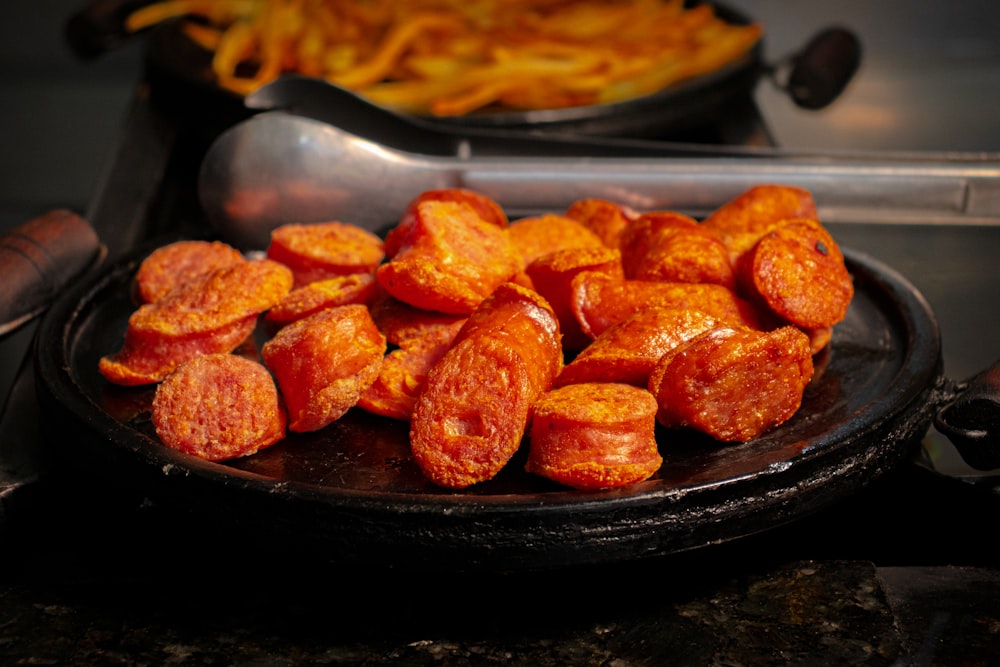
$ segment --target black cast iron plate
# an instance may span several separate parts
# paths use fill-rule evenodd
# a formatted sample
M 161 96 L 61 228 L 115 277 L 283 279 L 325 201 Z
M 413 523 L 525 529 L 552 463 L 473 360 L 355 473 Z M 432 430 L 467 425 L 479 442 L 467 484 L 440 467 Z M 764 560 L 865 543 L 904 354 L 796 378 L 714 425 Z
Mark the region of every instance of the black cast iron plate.
M 36 363 L 46 438 L 72 474 L 137 490 L 153 501 L 213 516 L 265 540 L 306 547 L 339 560 L 433 568 L 527 569 L 610 562 L 683 551 L 737 538 L 788 522 L 836 502 L 912 456 L 931 423 L 941 381 L 941 352 L 937 322 L 923 297 L 902 277 L 876 260 L 847 249 L 845 253 L 857 290 L 846 319 L 836 327 L 830 348 L 817 359 L 818 376 L 807 389 L 801 409 L 790 421 L 763 437 L 745 444 L 721 445 L 694 435 L 662 431 L 657 436 L 666 463 L 651 480 L 607 493 L 569 491 L 523 472 L 523 451 L 495 479 L 459 493 L 436 488 L 424 479 L 409 454 L 407 424 L 353 410 L 320 432 L 292 436 L 262 453 L 226 464 L 209 463 L 171 450 L 158 443 L 147 416 L 153 389 L 115 387 L 104 381 L 97 371 L 98 358 L 119 348 L 132 310 L 132 276 L 144 253 L 139 253 L 61 299 L 46 316 L 39 329 Z

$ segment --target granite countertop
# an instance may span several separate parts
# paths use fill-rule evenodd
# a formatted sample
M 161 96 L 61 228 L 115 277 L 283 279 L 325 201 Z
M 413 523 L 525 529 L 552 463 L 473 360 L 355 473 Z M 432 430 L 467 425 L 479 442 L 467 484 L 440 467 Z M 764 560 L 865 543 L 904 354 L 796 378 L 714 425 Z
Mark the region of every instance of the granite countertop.
M 514 572 L 408 570 L 339 563 L 324 555 L 238 537 L 221 527 L 146 503 L 132 505 L 80 483 L 72 495 L 39 493 L 27 521 L 6 527 L 0 574 L 0 661 L 8 663 L 95 665 L 174 664 L 483 664 L 580 665 L 798 664 L 913 665 L 986 664 L 1000 645 L 995 628 L 1000 619 L 995 601 L 1000 585 L 990 533 L 975 528 L 1000 510 L 997 499 L 953 489 L 955 482 L 909 467 L 814 518 L 713 548 L 626 563 Z

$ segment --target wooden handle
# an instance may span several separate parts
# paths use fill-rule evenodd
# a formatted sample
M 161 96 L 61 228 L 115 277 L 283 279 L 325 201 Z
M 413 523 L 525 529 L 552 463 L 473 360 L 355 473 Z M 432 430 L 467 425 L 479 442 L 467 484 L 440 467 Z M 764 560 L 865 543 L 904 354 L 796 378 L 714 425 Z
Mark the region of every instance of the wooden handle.
M 101 247 L 96 233 L 86 221 L 71 211 L 59 209 L 51 211 L 13 229 L 0 239 L 0 334 L 6 333 L 45 309 L 67 285 L 98 258 Z

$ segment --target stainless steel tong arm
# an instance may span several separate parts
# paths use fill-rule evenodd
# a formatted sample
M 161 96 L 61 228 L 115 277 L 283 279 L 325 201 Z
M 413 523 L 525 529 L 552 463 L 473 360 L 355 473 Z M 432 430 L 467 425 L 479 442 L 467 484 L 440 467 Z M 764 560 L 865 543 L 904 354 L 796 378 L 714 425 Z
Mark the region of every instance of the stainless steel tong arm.
M 240 245 L 262 248 L 274 226 L 290 222 L 315 222 L 334 219 L 376 229 L 393 224 L 410 200 L 424 190 L 451 187 L 471 188 L 495 199 L 513 216 L 563 209 L 580 198 L 605 198 L 639 210 L 670 209 L 698 217 L 706 214 L 756 184 L 778 183 L 810 189 L 825 221 L 868 222 L 1000 224 L 1000 161 L 951 156 L 909 157 L 726 156 L 692 157 L 571 157 L 477 156 L 468 151 L 446 156 L 422 155 L 391 149 L 323 122 L 282 112 L 266 112 L 238 124 L 219 137 L 207 153 L 200 172 L 200 197 L 207 217 L 223 236 Z

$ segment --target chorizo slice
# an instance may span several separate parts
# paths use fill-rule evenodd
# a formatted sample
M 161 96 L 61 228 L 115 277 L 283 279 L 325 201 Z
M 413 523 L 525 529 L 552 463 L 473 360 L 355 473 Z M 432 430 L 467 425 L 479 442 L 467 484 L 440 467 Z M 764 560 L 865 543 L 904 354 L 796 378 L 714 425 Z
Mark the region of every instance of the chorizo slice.
M 482 220 L 505 229 L 509 223 L 507 215 L 497 202 L 487 196 L 472 190 L 461 188 L 444 188 L 425 191 L 420 194 L 411 201 L 406 208 L 397 225 L 388 232 L 385 239 L 385 251 L 387 257 L 393 257 L 406 242 L 405 239 L 414 226 L 419 205 L 424 202 L 433 201 L 446 201 L 464 203 L 470 206 Z
M 544 214 L 519 219 L 511 223 L 508 229 L 512 242 L 521 255 L 525 268 L 537 259 L 550 253 L 570 248 L 595 247 L 605 247 L 600 237 L 581 223 L 566 216 L 555 214 Z
M 802 188 L 778 184 L 762 184 L 749 189 L 720 207 L 703 220 L 704 227 L 719 236 L 729 249 L 733 263 L 775 224 L 784 220 L 804 218 L 819 220 L 815 202 L 810 192 Z
M 557 319 L 540 295 L 508 282 L 500 288 L 472 314 L 447 351 L 430 370 L 413 412 L 410 431 L 411 450 L 418 465 L 429 480 L 445 488 L 460 489 L 491 479 L 503 468 L 518 449 L 526 431 L 535 399 L 550 388 L 562 365 Z
M 707 434 L 722 442 L 746 442 L 759 436 L 788 420 L 800 407 L 804 391 L 814 372 L 809 337 L 792 325 L 765 332 L 746 329 L 717 328 L 697 336 L 664 355 L 658 362 L 651 374 L 648 387 L 658 403 L 657 420 L 666 428 L 690 428 Z
M 526 471 L 576 489 L 591 490 L 619 487 L 648 479 L 659 470 L 663 462 L 655 438 L 657 402 L 645 388 L 613 383 L 582 383 L 554 389 L 542 395 L 534 404 Z
M 531 263 L 526 270 L 532 286 L 550 304 L 558 319 L 563 337 L 563 348 L 569 350 L 580 350 L 591 342 L 591 338 L 583 332 L 571 308 L 572 282 L 575 276 L 585 271 L 600 271 L 620 279 L 624 277 L 619 251 L 605 247 L 589 247 L 585 248 L 572 248 L 547 254 Z
M 619 248 L 622 252 L 623 262 L 631 262 L 644 257 L 653 249 L 659 241 L 661 234 L 667 234 L 674 231 L 698 228 L 699 224 L 694 218 L 680 213 L 669 211 L 655 211 L 644 213 L 636 217 L 620 237 Z M 626 275 L 631 277 L 634 271 L 634 267 L 626 267 Z
M 376 275 L 379 283 L 386 292 L 400 300 L 421 309 L 458 314 L 469 314 L 497 287 L 522 270 L 521 259 L 506 230 L 484 220 L 468 204 L 446 201 L 426 201 L 418 205 L 413 226 L 406 238 L 406 242 L 390 261 L 379 266 Z
M 204 277 L 218 269 L 227 267 L 246 260 L 241 252 L 232 246 L 219 241 L 183 240 L 162 246 L 154 250 L 140 263 L 135 276 L 135 281 L 139 298 L 143 303 L 152 303 L 165 295 L 179 285 L 192 282 Z
M 411 448 L 415 460 L 425 476 L 436 485 L 451 489 L 462 489 L 493 478 L 509 461 L 519 448 L 526 431 L 532 404 L 537 395 L 533 388 L 532 375 L 523 357 L 505 340 L 489 337 L 478 337 L 464 340 L 454 345 L 431 369 L 413 412 L 410 431 Z
M 250 455 L 285 438 L 286 416 L 272 375 L 258 362 L 233 354 L 206 354 L 183 363 L 157 387 L 152 404 L 152 423 L 161 442 L 170 448 L 211 461 L 222 461 Z
M 556 386 L 588 382 L 617 382 L 646 388 L 652 371 L 657 362 L 664 354 L 697 335 L 721 325 L 717 319 L 699 310 L 650 307 L 640 310 L 607 329 L 565 366 L 556 380 Z
M 655 280 L 670 282 L 713 283 L 735 289 L 736 283 L 728 249 L 722 240 L 715 234 L 699 225 L 693 218 L 677 213 L 666 211 L 646 213 L 639 216 L 621 236 L 621 250 L 626 279 Z
M 328 308 L 356 304 L 367 304 L 376 294 L 376 284 L 374 272 L 343 275 L 313 282 L 291 290 L 284 298 L 268 311 L 265 316 L 268 321 L 280 325 L 284 325 Z
M 118 351 L 104 356 L 99 360 L 98 369 L 101 375 L 110 382 L 121 386 L 137 386 L 155 384 L 162 381 L 182 363 L 203 355 L 232 352 L 251 336 L 257 324 L 257 315 L 252 314 L 244 318 L 210 331 L 203 331 L 187 335 L 167 335 L 156 332 L 144 332 L 131 328 L 127 329 L 122 347 Z
M 291 271 L 282 264 L 266 259 L 243 262 L 215 271 L 200 280 L 185 284 L 154 303 L 141 306 L 130 318 L 129 327 L 139 331 L 179 336 L 215 330 L 252 315 L 259 315 L 277 304 L 292 289 L 293 279 Z
M 370 305 L 370 313 L 377 327 L 390 344 L 402 347 L 410 340 L 423 338 L 428 335 L 436 335 L 440 331 L 450 340 L 464 324 L 467 319 L 466 315 L 449 314 L 417 308 L 388 295 L 383 294 Z
M 259 315 L 280 301 L 292 287 L 292 274 L 288 268 L 269 260 L 241 262 L 215 271 L 206 276 L 179 286 L 153 303 L 142 305 L 130 316 L 122 346 L 115 352 L 100 358 L 98 370 L 111 383 L 130 386 L 160 382 L 181 363 L 202 354 L 231 352 L 253 332 Z
M 376 380 L 386 349 L 386 339 L 377 329 L 365 305 L 348 305 L 324 310 L 283 327 L 261 347 L 262 360 L 275 377 L 283 396 L 288 414 L 288 429 L 297 432 L 309 432 L 318 430 L 337 420 L 357 403 L 360 396 Z
M 540 392 L 550 388 L 563 367 L 563 355 L 558 320 L 550 304 L 538 292 L 513 283 L 506 283 L 498 288 L 467 320 L 455 335 L 453 345 L 467 338 L 489 337 L 508 341 L 522 356 L 529 366 L 535 391 Z
M 455 329 L 448 335 L 448 329 L 442 328 L 422 336 L 409 338 L 399 347 L 388 352 L 384 358 L 377 377 L 373 384 L 359 397 L 357 406 L 369 412 L 402 421 L 409 421 L 412 417 L 417 398 L 425 385 L 429 371 L 452 345 Z
M 667 308 L 700 310 L 726 323 L 754 328 L 764 328 L 760 312 L 751 302 L 738 296 L 734 291 L 721 285 L 708 283 L 687 283 L 618 279 L 600 272 L 582 272 L 573 278 L 571 308 L 583 332 L 592 338 L 596 338 L 607 329 L 640 309 L 657 306 Z
M 835 325 L 844 318 L 854 294 L 854 285 L 841 251 L 834 239 L 820 223 L 806 219 L 784 221 L 762 236 L 749 252 L 744 255 L 738 267 L 738 273 L 741 289 L 749 298 L 762 304 L 782 319 L 803 328 L 821 329 Z
M 828 327 L 814 328 L 802 328 L 803 332 L 809 337 L 811 350 L 814 356 L 827 349 L 832 339 L 833 331 L 833 326 Z
M 466 319 L 453 316 L 445 316 L 415 309 L 390 298 L 385 302 L 387 306 L 378 310 L 380 315 L 373 313 L 373 321 L 389 342 L 397 347 L 386 354 L 375 382 L 359 397 L 358 406 L 372 413 L 404 421 L 411 419 L 417 396 L 422 390 L 430 369 L 450 347 Z
M 619 249 L 621 235 L 625 229 L 637 215 L 632 209 L 601 198 L 588 198 L 575 201 L 566 209 L 565 216 L 579 222 L 596 234 L 608 248 Z
M 294 274 L 296 287 L 340 275 L 359 273 L 372 273 L 385 257 L 384 241 L 379 236 L 357 226 L 337 221 L 306 224 L 293 223 L 280 226 L 272 231 L 266 254 L 268 258 L 288 266 Z

